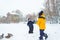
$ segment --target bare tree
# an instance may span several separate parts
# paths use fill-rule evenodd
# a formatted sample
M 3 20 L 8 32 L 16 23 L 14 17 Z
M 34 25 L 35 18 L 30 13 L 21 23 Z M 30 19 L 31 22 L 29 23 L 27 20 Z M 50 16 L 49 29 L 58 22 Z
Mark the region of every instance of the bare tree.
M 56 1 L 58 0 L 47 0 L 45 8 L 46 8 L 45 11 L 47 19 L 53 22 L 54 20 L 55 22 L 58 21 L 59 12 L 58 14 L 57 9 L 57 5 Z

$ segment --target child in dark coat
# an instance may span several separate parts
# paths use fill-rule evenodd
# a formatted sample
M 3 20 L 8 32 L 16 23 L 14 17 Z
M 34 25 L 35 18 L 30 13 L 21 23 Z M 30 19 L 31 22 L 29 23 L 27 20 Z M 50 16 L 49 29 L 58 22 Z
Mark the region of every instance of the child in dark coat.
M 30 20 L 30 18 L 28 18 L 28 23 L 27 24 L 29 28 L 29 33 L 33 33 L 33 29 L 34 29 L 33 25 L 35 21 L 34 20 Z

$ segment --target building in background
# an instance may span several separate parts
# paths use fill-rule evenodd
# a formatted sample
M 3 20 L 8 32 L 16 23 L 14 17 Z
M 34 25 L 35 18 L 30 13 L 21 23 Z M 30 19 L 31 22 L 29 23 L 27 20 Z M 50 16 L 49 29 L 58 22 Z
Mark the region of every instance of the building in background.
M 16 23 L 20 22 L 20 18 L 19 15 L 15 14 L 12 14 L 8 13 L 7 16 L 7 22 Z
M 20 12 L 19 10 L 15 10 L 17 11 L 9 12 L 8 11 L 6 18 L 5 16 L 1 17 L 0 18 L 0 23 L 18 23 L 22 21 L 23 21 L 23 16 Z

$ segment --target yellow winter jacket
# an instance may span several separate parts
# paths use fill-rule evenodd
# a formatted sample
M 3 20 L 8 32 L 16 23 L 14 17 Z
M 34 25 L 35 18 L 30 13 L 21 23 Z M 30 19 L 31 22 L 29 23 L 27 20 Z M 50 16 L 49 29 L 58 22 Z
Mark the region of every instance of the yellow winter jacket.
M 37 25 L 38 25 L 40 30 L 45 30 L 46 28 L 46 19 L 42 18 L 38 18 Z M 44 17 L 46 16 L 42 15 L 40 16 Z

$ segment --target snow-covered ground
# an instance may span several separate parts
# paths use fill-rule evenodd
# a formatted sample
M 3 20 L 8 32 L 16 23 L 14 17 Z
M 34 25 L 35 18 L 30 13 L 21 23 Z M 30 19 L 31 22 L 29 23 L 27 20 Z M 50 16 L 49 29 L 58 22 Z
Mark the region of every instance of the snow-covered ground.
M 39 29 L 37 25 L 35 23 L 34 26 L 34 33 L 32 34 L 28 34 L 28 29 L 29 31 L 28 25 L 27 27 L 26 23 L 25 23 L 21 22 L 23 23 L 19 23 L 15 24 L 17 23 L 13 24 L 14 23 L 8 24 L 0 24 L 0 34 L 4 33 L 4 38 L 0 40 L 39 40 Z M 48 40 L 60 40 L 60 31 L 59 33 L 60 29 L 60 24 L 48 24 L 47 22 L 46 27 L 47 27 L 45 31 L 48 35 Z M 8 33 L 14 34 L 13 35 L 11 38 L 7 39 L 5 37 L 7 34 Z

